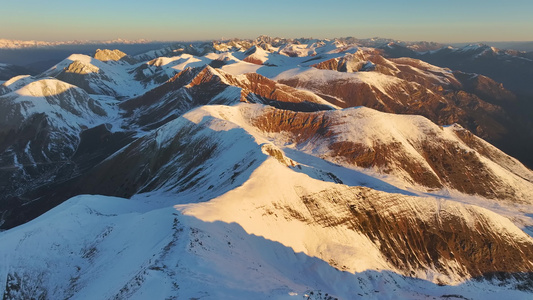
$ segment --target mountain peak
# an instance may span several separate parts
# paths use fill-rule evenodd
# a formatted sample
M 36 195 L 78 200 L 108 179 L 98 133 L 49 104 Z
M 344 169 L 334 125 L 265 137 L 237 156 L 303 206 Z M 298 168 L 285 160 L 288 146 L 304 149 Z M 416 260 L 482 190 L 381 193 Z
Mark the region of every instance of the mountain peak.
M 94 73 L 98 73 L 99 69 L 99 68 L 91 64 L 88 64 L 78 60 L 72 62 L 69 66 L 65 68 L 65 72 L 69 73 L 84 74 Z
M 117 49 L 112 50 L 106 49 L 97 49 L 94 55 L 94 58 L 104 62 L 109 61 L 118 61 L 127 56 L 127 54 Z
M 65 82 L 58 80 L 54 78 L 44 78 L 30 83 L 15 92 L 22 96 L 40 97 L 44 97 L 58 95 L 63 93 L 71 89 L 75 89 L 79 93 L 85 94 L 85 92 L 79 88 L 75 86 Z
M 464 52 L 468 52 L 473 51 L 477 52 L 481 50 L 486 50 L 492 48 L 487 45 L 482 43 L 472 43 L 474 44 L 470 44 L 457 49 L 455 50 L 457 51 Z

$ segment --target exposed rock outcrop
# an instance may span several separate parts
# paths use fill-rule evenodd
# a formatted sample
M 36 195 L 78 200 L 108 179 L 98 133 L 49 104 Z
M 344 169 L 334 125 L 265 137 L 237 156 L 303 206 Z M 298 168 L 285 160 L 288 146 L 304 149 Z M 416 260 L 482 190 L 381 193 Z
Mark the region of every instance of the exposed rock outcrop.
M 530 171 L 521 164 L 459 126 L 440 127 L 421 117 L 388 115 L 364 108 L 358 108 L 342 111 L 305 113 L 271 109 L 253 117 L 252 124 L 264 132 L 286 136 L 286 142 L 313 153 L 322 153 L 323 158 L 339 163 L 344 163 L 364 168 L 373 168 L 384 174 L 393 174 L 414 183 L 431 188 L 449 187 L 467 194 L 475 194 L 490 198 L 530 203 L 533 192 L 531 185 L 533 179 Z M 501 169 L 509 171 L 510 175 L 502 176 Z
M 117 49 L 113 50 L 105 49 L 97 49 L 94 55 L 94 58 L 104 62 L 109 61 L 118 61 L 122 59 L 127 56 L 127 54 Z
M 407 276 L 424 276 L 428 270 L 433 270 L 443 275 L 431 279 L 445 284 L 467 277 L 473 278 L 487 276 L 500 272 L 515 274 L 521 279 L 528 279 L 527 274 L 533 267 L 533 239 L 512 225 L 510 221 L 487 210 L 431 198 L 424 201 L 412 197 L 395 194 L 388 194 L 365 188 L 354 187 L 333 189 L 311 194 L 302 194 L 301 199 L 313 217 L 305 222 L 320 224 L 326 227 L 347 227 L 368 237 L 378 248 L 390 264 Z

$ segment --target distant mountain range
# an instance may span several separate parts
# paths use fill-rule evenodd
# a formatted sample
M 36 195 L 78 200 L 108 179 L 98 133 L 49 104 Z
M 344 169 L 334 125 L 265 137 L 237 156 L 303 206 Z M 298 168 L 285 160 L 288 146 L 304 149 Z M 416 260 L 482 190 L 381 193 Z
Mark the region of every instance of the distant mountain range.
M 96 49 L 92 54 L 69 54 L 46 70 L 29 75 L 11 65 L 1 65 L 5 79 L 0 85 L 0 214 L 0 249 L 4 263 L 0 264 L 0 292 L 4 299 L 150 299 L 384 299 L 486 299 L 529 299 L 533 294 L 533 152 L 532 98 L 526 83 L 531 60 L 525 52 L 500 50 L 479 44 L 456 48 L 430 43 L 410 43 L 381 39 L 286 39 L 263 36 L 256 39 L 169 44 L 132 55 L 121 49 Z M 509 80 L 519 75 L 527 77 L 513 85 L 498 79 Z
M 166 42 L 153 42 L 142 40 L 133 41 L 120 39 L 108 41 L 77 41 L 55 42 L 33 41 L 19 41 L 0 39 L 0 64 L 14 65 L 27 70 L 26 72 L 18 72 L 18 75 L 25 75 L 29 74 L 34 75 L 38 74 L 53 66 L 68 56 L 73 53 L 86 54 L 88 55 L 93 53 L 98 49 L 103 49 L 111 47 L 125 51 L 131 54 L 143 53 L 150 50 L 158 49 L 174 43 Z M 0 73 L 0 80 L 8 80 L 10 77 L 4 73 Z
M 450 45 L 457 47 L 463 47 L 472 44 L 483 44 L 501 49 L 518 50 L 516 51 L 532 52 L 533 50 L 533 41 L 507 42 L 500 42 L 480 41 L 482 42 L 472 43 L 473 42 L 467 43 L 453 43 Z
M 381 47 L 389 57 L 408 57 L 417 58 L 436 65 L 466 72 L 470 72 L 482 74 L 503 83 L 505 87 L 519 94 L 533 95 L 533 89 L 530 84 L 533 73 L 532 69 L 533 63 L 533 52 L 524 52 L 513 50 L 502 50 L 483 44 L 472 44 L 457 48 L 449 46 L 430 51 L 418 52 L 411 49 L 401 44 L 391 43 Z
M 410 42 L 384 38 L 372 38 L 360 39 L 349 37 L 343 39 L 350 42 L 355 42 L 361 45 L 376 47 L 390 43 L 395 43 L 403 45 L 415 51 L 425 51 L 434 50 L 448 46 L 453 46 L 459 48 L 474 44 L 482 44 L 498 48 L 528 52 L 533 51 L 533 41 L 501 42 L 496 41 L 494 42 L 487 41 L 475 42 L 451 43 L 446 44 L 444 43 L 428 42 L 424 41 Z M 96 44 L 100 45 L 131 44 L 167 43 L 166 44 L 178 43 L 181 41 L 153 41 L 144 39 L 130 40 L 118 38 L 113 40 L 85 40 L 63 41 L 47 41 L 25 40 L 18 40 L 4 39 L 0 38 L 0 49 L 42 48 L 73 45 L 87 45 Z M 274 39 L 267 36 L 262 36 L 257 39 L 265 38 L 268 39 Z M 302 38 L 292 40 L 307 40 Z M 193 42 L 180 42 L 183 43 L 195 43 Z M 290 40 L 288 39 L 278 39 L 279 40 Z
M 45 41 L 25 40 L 20 40 L 0 39 L 0 48 L 7 49 L 16 49 L 46 47 L 53 47 L 69 45 L 76 45 L 105 44 L 109 45 L 118 44 L 144 44 L 152 42 L 144 39 L 134 40 L 127 40 L 118 38 L 120 39 L 101 41 L 80 40 L 72 41 L 59 41 L 49 42 Z

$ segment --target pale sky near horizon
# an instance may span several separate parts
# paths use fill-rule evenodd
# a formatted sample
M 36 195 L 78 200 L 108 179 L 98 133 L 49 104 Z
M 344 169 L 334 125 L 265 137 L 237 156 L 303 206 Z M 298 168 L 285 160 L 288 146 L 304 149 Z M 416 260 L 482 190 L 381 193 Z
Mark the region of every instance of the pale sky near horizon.
M 460 42 L 493 41 L 533 41 L 533 0 L 509 0 L 505 1 L 485 0 L 379 0 L 375 1 L 345 0 L 318 1 L 314 0 L 255 1 L 231 0 L 222 1 L 208 0 L 181 1 L 177 0 L 154 0 L 150 1 L 130 0 L 95 0 L 87 1 L 47 0 L 0 0 L 3 15 L 0 19 L 0 38 L 26 40 L 60 41 L 73 40 L 143 39 L 164 41 L 179 40 L 205 40 L 225 38 L 254 38 L 262 34 L 290 38 L 303 37 L 326 38 L 353 36 L 359 38 L 380 37 L 411 41 Z

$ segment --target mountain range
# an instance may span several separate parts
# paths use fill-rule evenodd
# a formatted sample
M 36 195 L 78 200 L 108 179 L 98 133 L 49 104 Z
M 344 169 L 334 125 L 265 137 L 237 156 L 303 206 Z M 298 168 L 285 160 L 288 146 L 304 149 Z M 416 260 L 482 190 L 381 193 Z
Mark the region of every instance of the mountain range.
M 31 41 L 24 40 L 20 40 L 0 39 L 0 48 L 7 49 L 35 48 L 40 47 L 54 47 L 66 45 L 96 44 L 144 44 L 152 42 L 144 39 L 136 40 L 127 40 L 119 38 L 118 39 L 103 41 L 89 41 L 85 40 L 67 41 L 59 41 L 53 42 L 30 40 Z
M 4 299 L 143 299 L 150 298 L 173 299 L 430 299 L 529 299 L 533 292 L 533 177 L 531 156 L 533 132 L 530 88 L 526 83 L 531 71 L 529 53 L 498 50 L 481 44 L 452 49 L 433 43 L 409 43 L 380 39 L 285 39 L 262 36 L 256 39 L 173 44 L 131 56 L 120 50 L 99 49 L 92 55 L 72 54 L 43 72 L 22 76 L 24 70 L 4 65 L 0 96 L 0 236 L 3 262 L 0 266 L 0 291 Z M 521 82 L 504 75 L 514 69 Z

